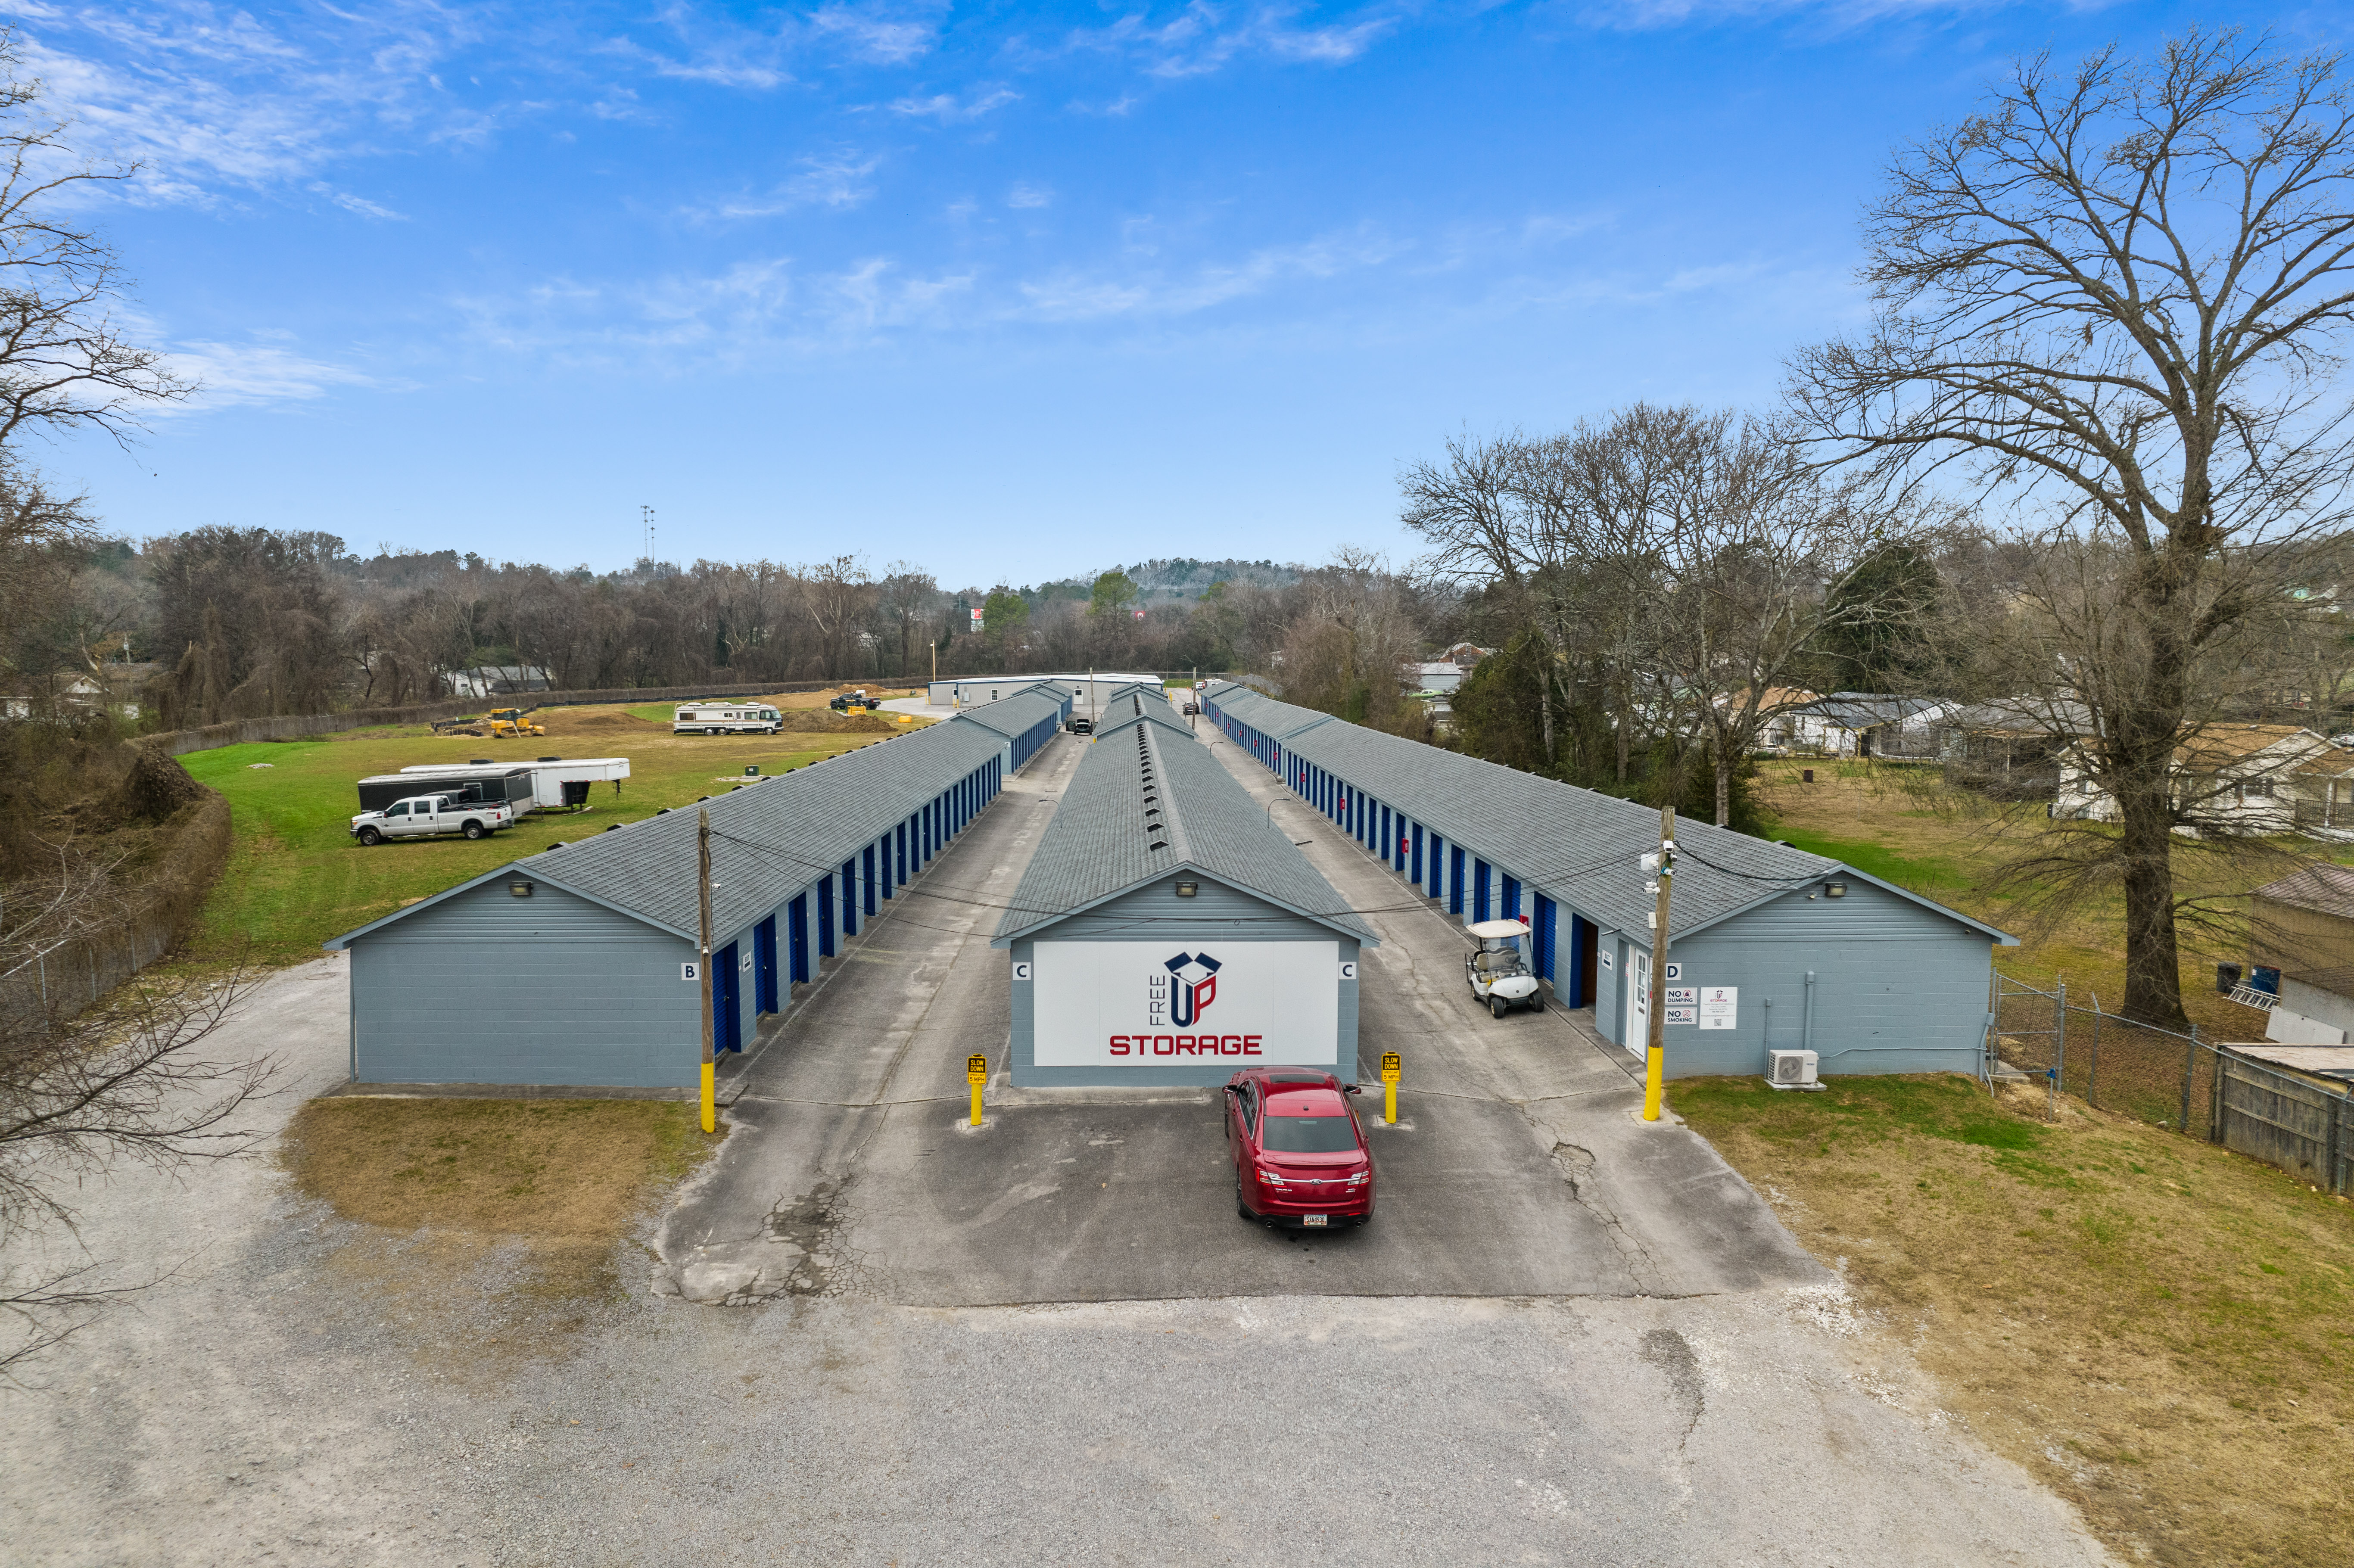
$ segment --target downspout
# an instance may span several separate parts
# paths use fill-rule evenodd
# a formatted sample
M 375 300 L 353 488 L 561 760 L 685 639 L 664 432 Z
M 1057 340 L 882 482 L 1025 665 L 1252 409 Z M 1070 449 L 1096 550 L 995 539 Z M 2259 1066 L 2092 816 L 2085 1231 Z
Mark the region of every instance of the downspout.
M 1805 973 L 1805 991 L 1802 1021 L 1802 1049 L 1814 1050 L 1813 1029 L 1814 999 L 1817 978 L 1816 971 L 1809 970 Z

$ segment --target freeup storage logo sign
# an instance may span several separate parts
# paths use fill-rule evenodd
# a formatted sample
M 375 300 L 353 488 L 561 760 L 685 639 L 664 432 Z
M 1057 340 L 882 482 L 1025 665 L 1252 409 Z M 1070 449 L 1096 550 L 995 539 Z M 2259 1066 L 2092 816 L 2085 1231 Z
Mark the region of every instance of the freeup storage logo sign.
M 1203 1014 L 1214 1001 L 1220 961 L 1205 951 L 1199 954 L 1179 953 L 1163 963 L 1174 981 L 1165 998 L 1154 998 L 1150 1005 L 1158 1012 L 1165 1001 L 1168 1024 L 1180 1028 L 1194 1028 Z
M 1232 942 L 1177 951 L 1166 943 L 1048 941 L 1034 944 L 1033 971 L 1034 1061 L 1037 1065 L 1167 1066 L 1171 1065 L 1329 1065 L 1336 1063 L 1341 964 L 1337 941 Z

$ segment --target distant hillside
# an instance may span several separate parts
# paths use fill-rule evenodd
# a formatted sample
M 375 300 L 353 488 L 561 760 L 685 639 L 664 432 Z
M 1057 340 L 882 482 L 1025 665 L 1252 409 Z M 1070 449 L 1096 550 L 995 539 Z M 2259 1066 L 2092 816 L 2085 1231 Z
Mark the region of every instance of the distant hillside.
M 1214 583 L 1230 580 L 1268 588 L 1282 588 L 1299 581 L 1306 568 L 1297 564 L 1234 559 L 1206 560 L 1180 557 L 1150 560 L 1119 568 L 1137 583 L 1145 602 L 1196 599 Z M 1034 599 L 1088 598 L 1093 590 L 1094 573 L 1038 585 L 1024 593 Z

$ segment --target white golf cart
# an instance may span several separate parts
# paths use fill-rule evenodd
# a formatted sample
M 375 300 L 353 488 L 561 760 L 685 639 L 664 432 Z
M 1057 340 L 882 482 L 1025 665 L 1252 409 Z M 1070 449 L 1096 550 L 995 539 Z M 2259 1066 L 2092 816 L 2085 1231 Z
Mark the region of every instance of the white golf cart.
M 1477 951 L 1465 954 L 1466 978 L 1475 997 L 1484 1000 L 1493 1016 L 1500 1019 L 1513 1007 L 1524 1007 L 1532 1012 L 1542 1011 L 1544 1004 L 1539 982 L 1521 958 L 1520 943 L 1530 928 L 1516 919 L 1497 919 L 1471 925 L 1467 931 L 1480 943 Z

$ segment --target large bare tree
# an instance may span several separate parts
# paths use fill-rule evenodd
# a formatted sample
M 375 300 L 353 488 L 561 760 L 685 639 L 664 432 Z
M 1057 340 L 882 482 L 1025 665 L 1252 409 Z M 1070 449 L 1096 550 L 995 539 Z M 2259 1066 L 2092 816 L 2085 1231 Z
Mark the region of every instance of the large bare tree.
M 2119 806 L 2114 856 L 2126 906 L 2126 1013 L 2156 1024 L 2182 1024 L 2173 864 L 2175 751 L 2194 722 L 2200 665 L 2260 602 L 2263 555 L 2340 524 L 2350 450 L 2334 352 L 2354 310 L 2354 131 L 2336 56 L 2293 57 L 2238 33 L 2190 33 L 2144 62 L 2105 50 L 2066 70 L 2040 57 L 2020 64 L 1976 115 L 1900 150 L 1867 220 L 1865 279 L 1879 304 L 1870 331 L 1797 355 L 1789 391 L 1823 458 L 1845 458 L 1894 483 L 1964 476 L 2070 544 L 2120 554 L 2097 640 L 2103 667 L 2085 671 L 2079 695 L 2093 711 L 2087 753 L 2096 778 Z
M 130 179 L 136 165 L 92 163 L 71 145 L 70 122 L 42 111 L 43 83 L 27 76 L 13 29 L 0 29 L 0 446 L 16 440 L 27 429 L 100 429 L 121 439 L 135 426 L 142 408 L 190 396 L 196 386 L 175 373 L 159 352 L 131 341 L 117 316 L 127 288 L 120 259 L 101 234 L 69 218 L 74 195 L 87 187 Z
M 1609 712 L 1624 781 L 1628 739 L 1638 728 L 1675 738 L 1681 754 L 1703 746 L 1712 759 L 1716 821 L 1732 821 L 1733 780 L 1793 676 L 1833 631 L 1882 619 L 1899 609 L 1851 577 L 1870 553 L 1914 525 L 1919 510 L 1829 483 L 1774 427 L 1731 412 L 1638 404 L 1553 438 L 1450 443 L 1447 465 L 1422 465 L 1407 473 L 1405 524 L 1433 546 L 1421 568 L 1458 582 L 1476 581 L 1540 637 L 1544 653 L 1539 688 L 1543 753 L 1554 758 L 1554 715 L 1587 692 Z

